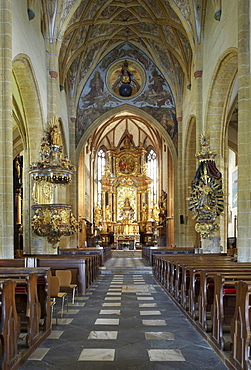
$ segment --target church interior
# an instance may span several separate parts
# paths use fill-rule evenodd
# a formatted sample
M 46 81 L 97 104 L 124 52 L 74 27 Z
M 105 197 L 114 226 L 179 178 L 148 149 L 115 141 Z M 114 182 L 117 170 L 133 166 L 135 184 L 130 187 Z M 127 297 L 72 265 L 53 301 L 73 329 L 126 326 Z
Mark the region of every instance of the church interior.
M 73 368 L 104 369 L 250 369 L 251 248 L 250 177 L 251 147 L 250 111 L 251 91 L 250 71 L 251 67 L 250 36 L 251 0 L 2 0 L 0 5 L 1 33 L 0 80 L 1 89 L 0 132 L 1 197 L 0 270 L 0 338 L 1 368 L 5 370 L 24 369 Z M 70 271 L 70 281 L 62 283 L 57 270 Z M 58 284 L 53 295 L 53 280 Z M 81 338 L 75 327 L 81 327 Z

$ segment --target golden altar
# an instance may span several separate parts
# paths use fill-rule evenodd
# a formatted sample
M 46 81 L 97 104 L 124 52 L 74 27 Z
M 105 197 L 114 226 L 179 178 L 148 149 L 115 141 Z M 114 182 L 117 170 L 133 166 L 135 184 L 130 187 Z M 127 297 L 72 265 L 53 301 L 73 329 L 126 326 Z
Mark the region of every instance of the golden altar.
M 134 146 L 132 134 L 126 133 L 118 147 L 112 147 L 107 153 L 107 160 L 101 181 L 102 191 L 101 200 L 101 204 L 96 207 L 94 215 L 95 228 L 100 230 L 100 233 L 104 240 L 111 232 L 114 236 L 114 243 L 117 248 L 121 248 L 122 241 L 126 239 L 130 241 L 130 248 L 136 249 L 136 245 L 140 243 L 140 234 L 143 233 L 151 235 L 153 223 L 158 221 L 153 218 L 154 214 L 153 210 L 156 209 L 156 205 L 151 202 L 150 192 L 152 180 L 147 174 L 146 152 L 142 145 Z

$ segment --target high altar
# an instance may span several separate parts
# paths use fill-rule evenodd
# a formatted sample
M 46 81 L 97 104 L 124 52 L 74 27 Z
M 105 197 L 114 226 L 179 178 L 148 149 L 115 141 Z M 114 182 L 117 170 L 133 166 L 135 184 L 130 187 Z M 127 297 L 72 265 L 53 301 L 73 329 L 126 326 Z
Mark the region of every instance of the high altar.
M 142 146 L 135 147 L 132 140 L 132 136 L 128 134 L 123 138 L 120 146 L 111 148 L 108 152 L 108 158 L 102 178 L 101 182 L 102 186 L 102 199 L 101 206 L 96 205 L 94 216 L 95 228 L 101 229 L 101 235 L 104 241 L 112 235 L 115 246 L 119 249 L 123 249 L 123 247 L 128 247 L 128 249 L 135 249 L 140 243 L 140 234 L 152 234 L 153 224 L 157 220 L 156 211 L 154 214 L 154 207 L 150 203 L 150 186 L 152 181 L 147 174 L 147 170 L 145 150 Z

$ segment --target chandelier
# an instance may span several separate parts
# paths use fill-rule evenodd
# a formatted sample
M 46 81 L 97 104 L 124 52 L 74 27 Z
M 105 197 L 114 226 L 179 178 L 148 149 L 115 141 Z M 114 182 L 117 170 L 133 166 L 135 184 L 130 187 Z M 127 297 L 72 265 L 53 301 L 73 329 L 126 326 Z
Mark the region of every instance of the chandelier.
M 78 228 L 78 224 L 72 212 L 72 206 L 68 204 L 58 204 L 52 203 L 53 191 L 56 192 L 58 185 L 63 186 L 70 184 L 75 169 L 64 152 L 59 124 L 59 121 L 54 117 L 50 122 L 41 143 L 40 158 L 38 162 L 31 164 L 29 173 L 34 181 L 33 191 L 32 196 L 35 204 L 32 207 L 34 214 L 31 221 L 31 227 L 35 234 L 39 236 L 46 236 L 49 243 L 53 244 L 53 248 L 59 241 L 62 236 L 69 236 L 77 232 Z

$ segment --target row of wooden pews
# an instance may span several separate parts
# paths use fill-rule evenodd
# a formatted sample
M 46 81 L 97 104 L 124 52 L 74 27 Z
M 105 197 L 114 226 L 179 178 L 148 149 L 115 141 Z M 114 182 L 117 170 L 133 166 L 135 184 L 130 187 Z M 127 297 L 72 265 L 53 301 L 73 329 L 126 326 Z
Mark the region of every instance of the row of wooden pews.
M 46 338 L 51 332 L 50 288 L 50 280 L 51 272 L 49 268 L 0 268 L 0 311 L 1 315 L 0 330 L 0 335 L 1 341 L 0 348 L 1 354 L 0 365 L 2 370 L 10 370 L 17 369 Z
M 196 327 L 204 336 L 220 356 L 229 368 L 238 369 L 251 369 L 251 359 L 250 355 L 251 337 L 250 325 L 251 321 L 251 263 L 240 263 L 234 262 L 230 256 L 224 255 L 215 255 L 211 254 L 195 255 L 187 255 L 153 256 L 153 272 L 155 277 Z
M 147 264 L 152 265 L 153 263 L 153 256 L 156 255 L 161 256 L 170 255 L 175 254 L 173 255 L 182 254 L 194 254 L 194 249 L 192 248 L 172 248 L 153 246 L 142 246 L 142 258 Z
M 32 353 L 51 332 L 51 310 L 50 287 L 50 279 L 51 275 L 55 275 L 56 270 L 65 269 L 70 269 L 72 273 L 72 283 L 77 284 L 79 293 L 84 295 L 97 278 L 99 274 L 100 256 L 94 253 L 93 255 L 83 256 L 35 255 L 31 255 L 18 259 L 6 259 L 0 260 L 0 313 L 1 317 L 0 328 L 0 339 L 1 337 L 0 350 L 1 354 L 0 361 L 0 368 L 4 370 L 13 370 L 18 368 Z M 26 267 L 29 265 L 34 267 Z

